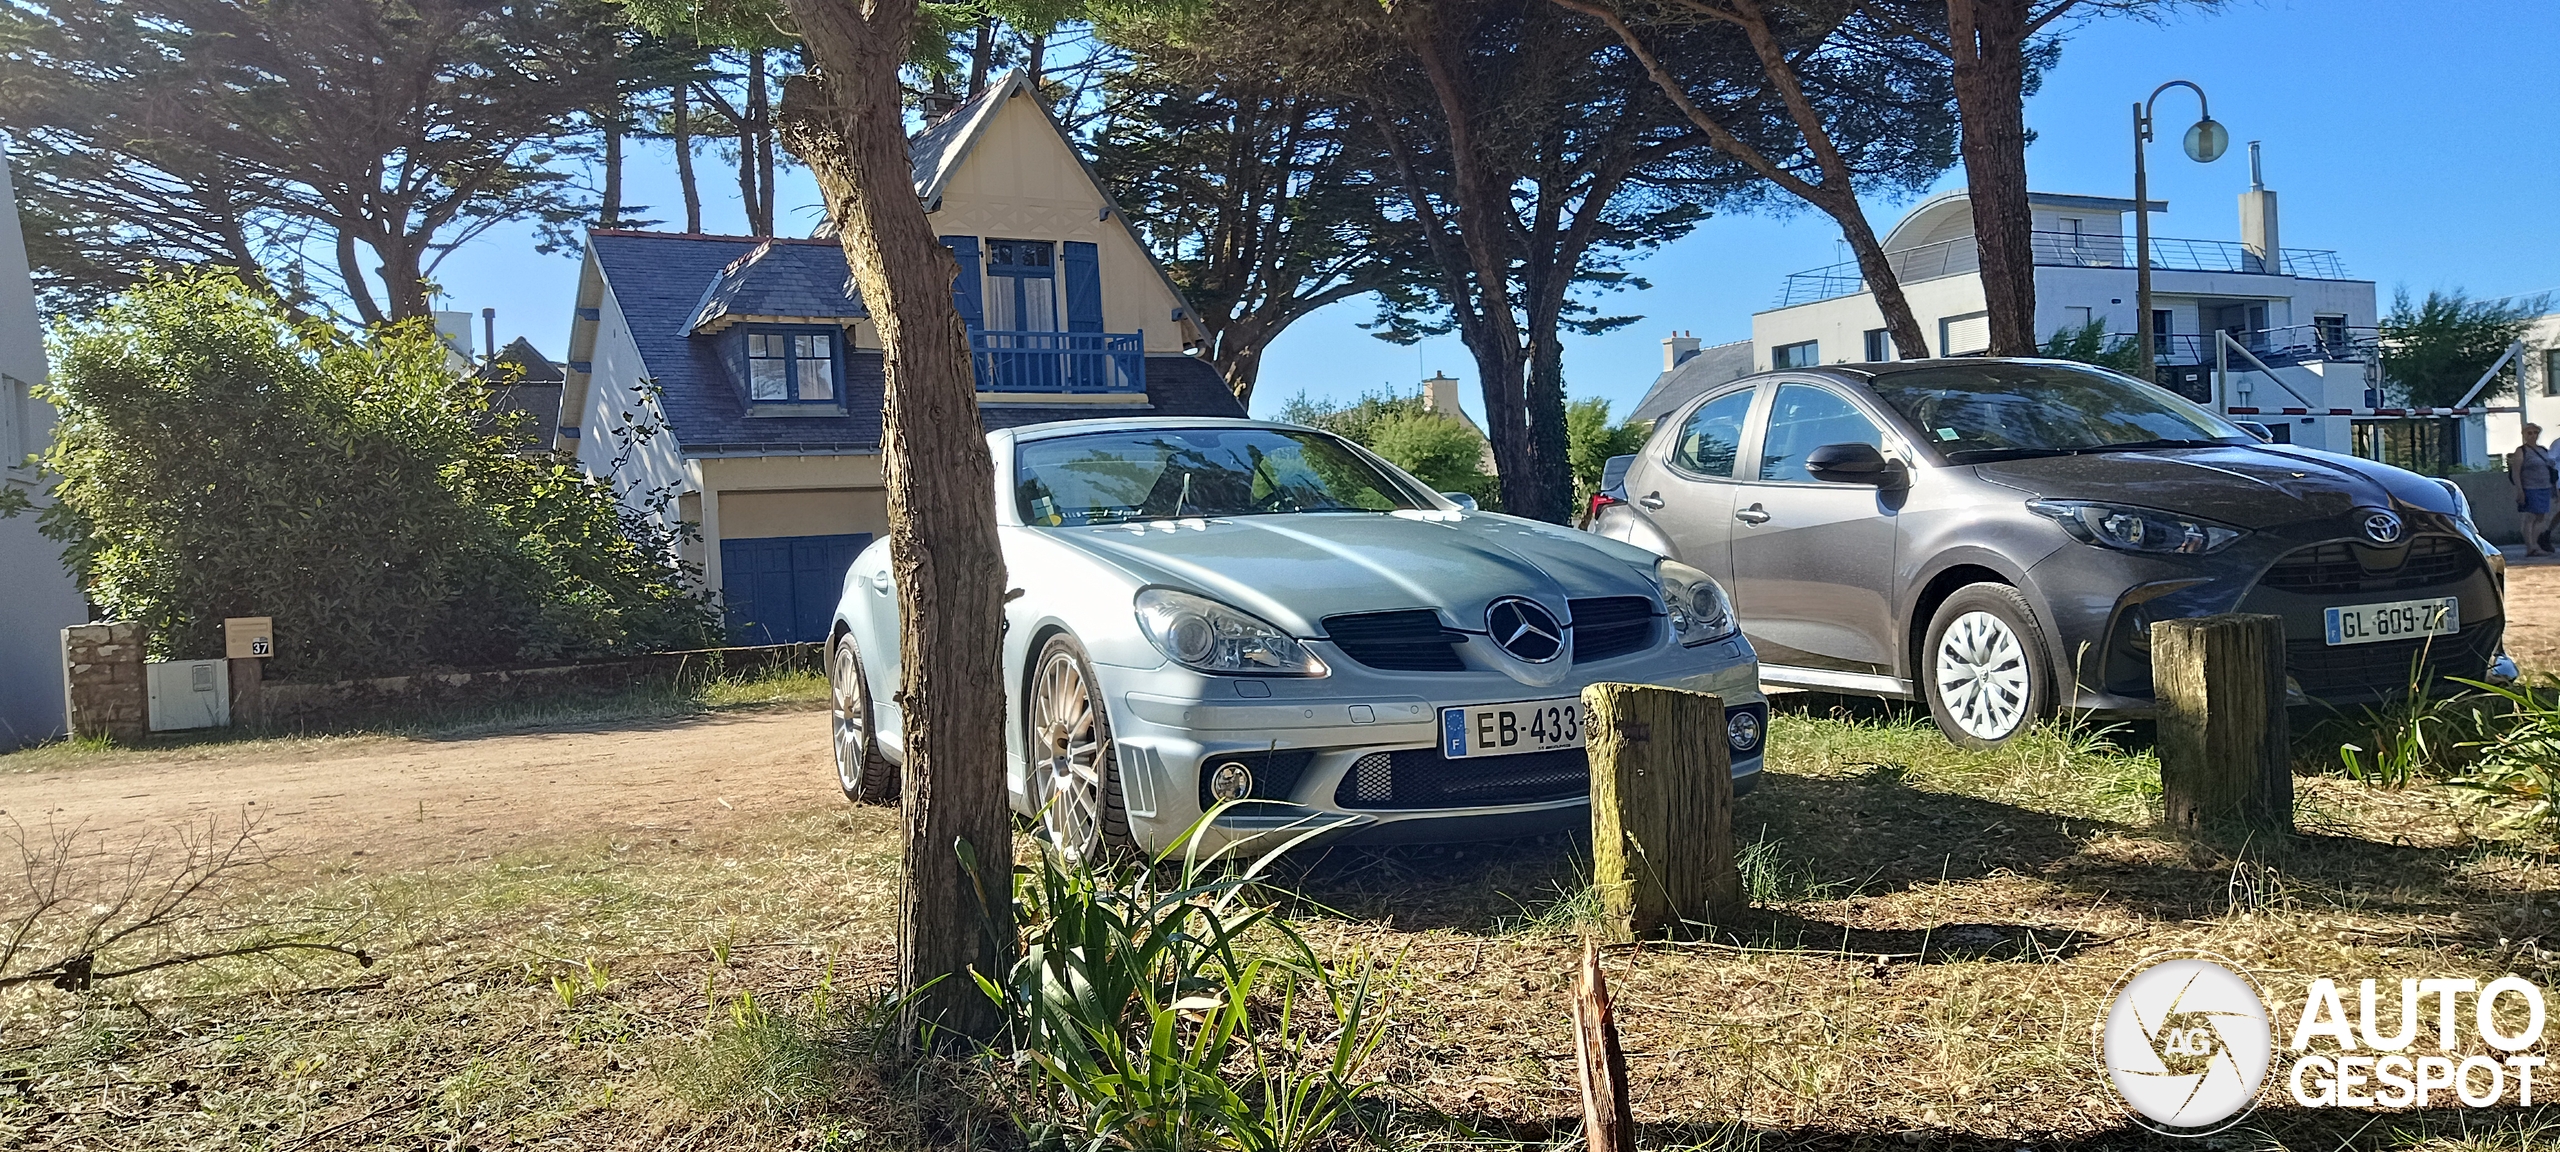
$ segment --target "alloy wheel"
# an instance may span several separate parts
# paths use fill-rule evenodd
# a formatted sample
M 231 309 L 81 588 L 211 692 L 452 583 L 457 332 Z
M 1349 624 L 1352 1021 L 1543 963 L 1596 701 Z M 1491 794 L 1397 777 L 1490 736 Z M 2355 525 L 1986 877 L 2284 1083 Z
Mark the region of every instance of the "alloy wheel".
M 1034 772 L 1041 827 L 1053 845 L 1070 861 L 1097 858 L 1103 846 L 1103 814 L 1107 748 L 1096 720 L 1094 697 L 1080 661 L 1069 651 L 1053 651 L 1045 658 L 1034 683 L 1032 728 Z
M 2030 704 L 2030 674 L 2024 645 L 2006 622 L 1988 611 L 1968 611 L 1951 622 L 1940 639 L 1934 661 L 1936 687 L 1945 709 L 1966 733 L 1988 742 L 2007 738 L 2025 722 Z
M 848 796 L 860 796 L 869 742 L 867 700 L 857 660 L 849 644 L 839 649 L 831 679 L 833 752 L 841 786 Z

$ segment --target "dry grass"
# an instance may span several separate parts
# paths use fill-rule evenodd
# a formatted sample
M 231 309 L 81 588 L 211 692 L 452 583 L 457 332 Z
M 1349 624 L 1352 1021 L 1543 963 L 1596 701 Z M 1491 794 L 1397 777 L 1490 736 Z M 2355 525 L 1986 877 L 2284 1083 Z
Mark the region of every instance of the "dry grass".
M 1958 753 L 1910 717 L 1872 709 L 1836 718 L 1778 714 L 1773 772 L 1740 809 L 1762 907 L 1716 944 L 1609 953 L 1646 1147 L 2103 1149 L 2158 1146 L 2124 1121 L 2090 1053 L 2091 1024 L 2118 976 L 2157 949 L 2206 947 L 2281 983 L 2309 973 L 2560 976 L 2531 942 L 2560 922 L 2560 868 L 2547 847 L 2480 840 L 2484 816 L 2444 788 L 2379 791 L 2324 777 L 2301 780 L 2304 836 L 2228 852 L 2154 830 L 2156 764 L 2088 734 L 2051 734 L 2004 753 Z M 77 1148 L 873 1148 L 1022 1146 L 1006 1112 L 1020 1084 L 994 1066 L 895 1063 L 877 1045 L 894 915 L 895 826 L 888 812 L 818 804 L 804 812 L 714 837 L 567 843 L 477 866 L 377 875 L 346 867 L 230 899 L 208 937 L 256 922 L 358 934 L 383 961 L 369 972 L 325 960 L 231 961 L 80 996 L 26 989 L 0 1001 L 0 1143 Z M 1327 950 L 1399 958 L 1376 1142 L 1395 1147 L 1571 1146 L 1577 1111 L 1561 988 L 1588 912 L 1579 847 L 1560 838 L 1464 848 L 1331 852 L 1281 877 L 1308 935 Z M 2560 1144 L 2560 1117 L 2501 1112 L 2382 1115 L 2269 1107 L 2219 1145 L 2245 1149 L 2540 1149 Z

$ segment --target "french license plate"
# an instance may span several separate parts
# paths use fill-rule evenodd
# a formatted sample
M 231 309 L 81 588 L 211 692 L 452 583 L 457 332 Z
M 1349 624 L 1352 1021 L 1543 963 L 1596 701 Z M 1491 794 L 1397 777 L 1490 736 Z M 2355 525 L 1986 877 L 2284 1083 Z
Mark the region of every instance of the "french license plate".
M 1588 718 L 1579 696 L 1448 708 L 1441 709 L 1442 753 L 1448 759 L 1479 758 L 1585 747 Z
M 2326 609 L 2325 628 L 2328 646 L 2366 644 L 2406 638 L 2456 634 L 2459 630 L 2458 598 L 2444 597 L 2331 608 Z

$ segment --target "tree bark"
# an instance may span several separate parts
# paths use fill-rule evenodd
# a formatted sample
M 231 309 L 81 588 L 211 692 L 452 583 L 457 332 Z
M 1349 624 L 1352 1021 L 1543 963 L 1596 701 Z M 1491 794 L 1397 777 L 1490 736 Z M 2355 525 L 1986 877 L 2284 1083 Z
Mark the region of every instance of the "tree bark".
M 756 49 L 750 52 L 747 103 L 747 113 L 752 139 L 752 150 L 757 182 L 756 198 L 750 208 L 753 235 L 767 238 L 776 234 L 774 172 L 774 122 L 770 99 L 766 50 Z M 742 140 L 742 154 L 747 151 L 747 141 Z
M 2023 118 L 2024 46 L 2031 32 L 2029 0 L 1947 0 L 1954 85 L 1961 128 L 1961 144 L 1988 320 L 1991 355 L 2032 356 L 2043 347 L 2036 329 L 2033 238 L 2025 162 L 2026 134 Z
M 619 124 L 608 124 L 604 131 L 604 174 L 599 207 L 599 226 L 605 228 L 620 228 L 622 215 L 624 140 Z
M 970 57 L 970 69 L 966 91 L 972 98 L 984 89 L 990 72 L 994 47 L 994 21 L 992 17 L 982 15 L 976 24 L 974 40 Z
M 967 974 L 1004 978 L 1016 947 L 1011 898 L 1012 833 L 1005 788 L 1000 630 L 1005 574 L 992 514 L 992 468 L 981 426 L 966 335 L 951 292 L 958 265 L 934 234 L 910 183 L 898 75 L 912 32 L 917 0 L 875 0 L 863 6 L 823 0 L 787 0 L 813 70 L 787 82 L 782 127 L 790 149 L 816 176 L 860 291 L 887 351 L 883 452 L 889 492 L 891 556 L 900 596 L 902 713 L 905 719 L 904 844 L 899 903 L 899 971 L 914 1026 L 930 1024 L 944 1035 L 992 1041 L 1003 1018 Z
M 335 248 L 338 271 L 361 324 L 368 328 L 385 321 L 385 315 L 374 297 L 357 255 L 357 240 L 352 232 L 342 226 L 336 230 Z
M 702 204 L 693 161 L 693 140 L 690 115 L 690 101 L 684 84 L 679 83 L 671 88 L 670 127 L 680 185 L 685 208 L 685 230 L 689 235 L 702 232 Z

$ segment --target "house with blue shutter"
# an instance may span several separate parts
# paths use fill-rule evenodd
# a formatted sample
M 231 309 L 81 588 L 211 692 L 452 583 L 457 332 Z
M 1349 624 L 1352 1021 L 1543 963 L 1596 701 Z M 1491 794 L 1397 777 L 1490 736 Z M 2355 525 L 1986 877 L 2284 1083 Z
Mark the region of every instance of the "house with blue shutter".
M 634 510 L 691 528 L 683 556 L 719 596 L 737 643 L 822 640 L 849 560 L 888 527 L 881 462 L 882 346 L 834 240 L 599 230 L 589 234 L 554 442 L 592 474 L 612 479 Z M 913 184 L 937 233 L 958 260 L 954 300 L 969 329 L 981 417 L 987 429 L 1117 415 L 1245 415 L 1200 351 L 1204 335 L 1180 293 L 1123 217 L 1110 194 L 1021 75 L 1008 75 L 930 124 L 911 141 Z

